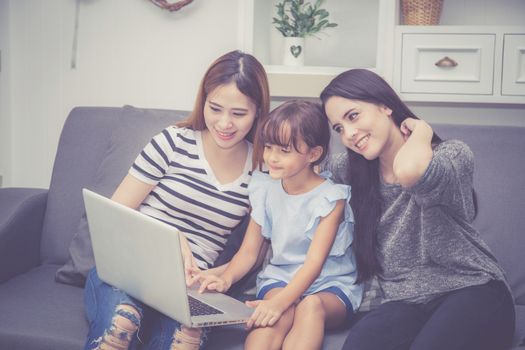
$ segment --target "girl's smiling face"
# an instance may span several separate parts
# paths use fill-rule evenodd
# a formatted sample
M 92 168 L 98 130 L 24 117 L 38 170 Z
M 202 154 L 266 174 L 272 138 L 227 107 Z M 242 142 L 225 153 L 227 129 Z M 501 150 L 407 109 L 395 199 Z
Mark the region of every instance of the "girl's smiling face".
M 322 152 L 322 147 L 318 146 L 311 149 L 301 138 L 297 138 L 295 147 L 290 141 L 287 145 L 267 143 L 265 143 L 263 155 L 264 161 L 268 168 L 270 176 L 275 179 L 290 179 L 311 170 L 311 164 L 318 159 Z M 281 132 L 283 140 L 290 140 L 290 126 L 283 123 Z

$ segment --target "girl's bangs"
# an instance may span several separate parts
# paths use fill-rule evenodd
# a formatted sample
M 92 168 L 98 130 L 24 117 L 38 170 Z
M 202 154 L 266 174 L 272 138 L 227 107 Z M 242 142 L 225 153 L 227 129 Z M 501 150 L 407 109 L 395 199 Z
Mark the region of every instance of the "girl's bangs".
M 262 133 L 262 140 L 264 144 L 268 144 L 277 145 L 283 147 L 289 147 L 293 145 L 294 148 L 297 149 L 296 145 L 295 134 L 293 125 L 290 121 L 285 118 L 269 118 L 263 128 Z

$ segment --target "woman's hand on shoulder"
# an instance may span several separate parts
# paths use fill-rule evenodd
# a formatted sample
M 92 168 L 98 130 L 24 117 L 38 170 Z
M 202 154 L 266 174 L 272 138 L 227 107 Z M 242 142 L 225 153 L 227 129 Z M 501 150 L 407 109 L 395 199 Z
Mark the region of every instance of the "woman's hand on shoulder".
M 417 133 L 421 135 L 420 137 L 424 138 L 428 138 L 429 142 L 432 139 L 433 131 L 430 125 L 426 122 L 424 120 L 412 118 L 407 118 L 400 124 L 400 130 L 406 142 L 409 138 L 417 129 Z
M 400 131 L 405 141 L 395 156 L 393 163 L 393 169 L 394 175 L 398 183 L 405 187 L 413 186 L 419 180 L 426 170 L 432 158 L 433 154 L 431 141 L 433 136 L 433 131 L 429 124 L 422 120 L 411 118 L 407 118 L 400 124 Z

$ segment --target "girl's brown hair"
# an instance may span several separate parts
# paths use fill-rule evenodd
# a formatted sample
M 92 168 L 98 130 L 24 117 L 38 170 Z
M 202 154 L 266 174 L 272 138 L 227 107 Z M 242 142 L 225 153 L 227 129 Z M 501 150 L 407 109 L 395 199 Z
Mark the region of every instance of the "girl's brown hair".
M 260 169 L 262 169 L 263 160 L 262 156 L 265 144 L 269 144 L 278 145 L 284 147 L 293 147 L 298 151 L 299 141 L 302 140 L 310 148 L 321 146 L 323 150 L 321 156 L 311 166 L 319 165 L 324 159 L 328 152 L 330 140 L 330 131 L 329 124 L 322 109 L 321 104 L 302 100 L 289 100 L 276 108 L 272 111 L 267 119 L 260 125 L 254 148 L 257 152 L 259 156 L 257 163 Z

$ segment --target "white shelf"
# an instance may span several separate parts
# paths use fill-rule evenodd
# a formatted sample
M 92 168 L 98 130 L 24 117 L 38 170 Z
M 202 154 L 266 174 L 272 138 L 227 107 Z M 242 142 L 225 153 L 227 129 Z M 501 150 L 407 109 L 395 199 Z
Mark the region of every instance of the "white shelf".
M 525 55 L 521 47 L 512 49 L 518 61 L 508 64 L 508 53 L 504 59 L 505 35 L 525 33 L 523 18 L 525 18 L 525 2 L 514 0 L 461 0 L 445 2 L 439 26 L 410 26 L 398 25 L 400 21 L 400 0 L 374 0 L 365 2 L 358 0 L 329 0 L 324 3 L 330 13 L 331 20 L 341 25 L 336 33 L 339 45 L 331 45 L 331 39 L 319 41 L 327 48 L 320 54 L 316 54 L 317 58 L 326 59 L 324 63 L 308 61 L 308 53 L 305 58 L 306 65 L 301 67 L 290 67 L 277 64 L 275 52 L 280 46 L 275 41 L 275 31 L 271 23 L 276 0 L 239 0 L 239 46 L 245 51 L 254 54 L 264 65 L 269 78 L 271 96 L 296 97 L 318 97 L 323 88 L 339 73 L 352 68 L 367 68 L 379 74 L 396 89 L 405 101 L 440 102 L 525 104 L 525 97 L 514 92 L 521 91 L 525 77 Z M 489 34 L 494 36 L 493 52 L 489 81 L 490 85 L 489 89 L 484 89 L 482 94 L 472 89 L 457 90 L 453 93 L 445 88 L 433 93 L 431 86 L 424 90 L 409 93 L 401 91 L 402 65 L 401 53 L 403 48 L 402 36 L 408 33 Z M 354 59 L 366 56 L 360 45 L 375 45 L 375 52 L 370 62 L 354 61 Z M 376 27 L 364 26 L 364 22 L 368 23 L 377 19 Z M 344 64 L 331 60 L 336 57 L 345 57 Z M 377 17 L 370 13 L 371 8 L 377 10 Z M 355 25 L 355 31 L 349 31 L 350 25 Z M 487 66 L 480 65 L 485 70 Z
M 329 38 L 322 39 L 318 42 L 312 39 L 310 48 L 307 41 L 307 51 L 312 48 L 311 61 L 306 54 L 306 65 L 300 67 L 275 64 L 279 60 L 278 56 L 280 35 L 272 32 L 276 32 L 271 23 L 275 4 L 274 0 L 239 0 L 240 11 L 239 16 L 240 35 L 239 42 L 244 51 L 252 53 L 263 63 L 268 74 L 271 96 L 318 97 L 321 91 L 336 75 L 352 68 L 365 68 L 373 70 L 384 77 L 387 81 L 391 81 L 392 75 L 391 66 L 393 50 L 394 28 L 398 12 L 397 0 L 371 0 L 366 2 L 343 0 L 331 0 L 324 3 L 330 13 L 330 19 L 340 25 L 335 28 L 338 32 L 331 33 Z M 370 38 L 366 38 L 367 32 L 376 33 Z M 369 17 L 375 17 L 375 23 Z M 363 26 L 372 26 L 367 30 Z M 365 12 L 373 9 L 373 13 Z M 348 61 L 348 65 L 340 65 Z

